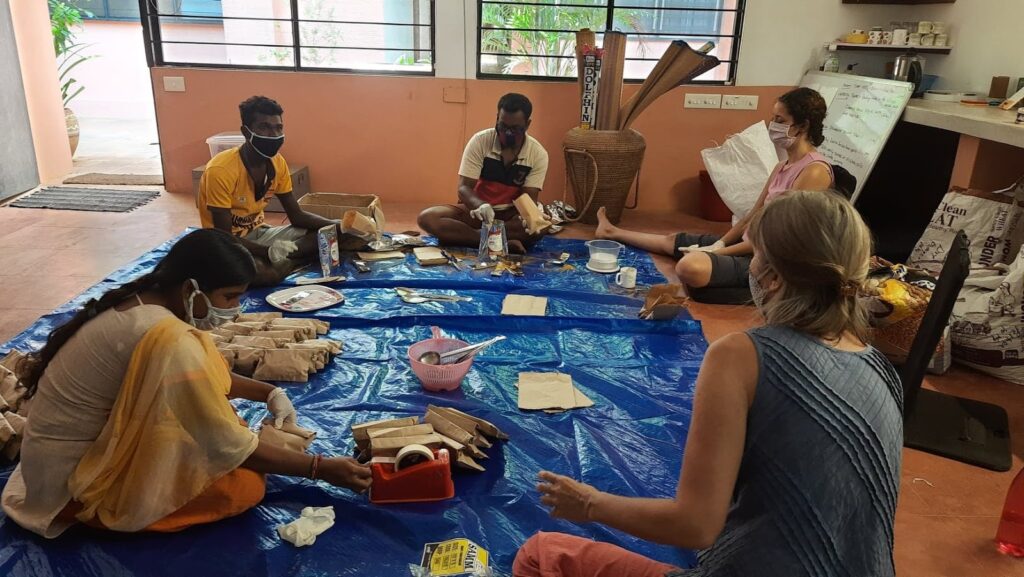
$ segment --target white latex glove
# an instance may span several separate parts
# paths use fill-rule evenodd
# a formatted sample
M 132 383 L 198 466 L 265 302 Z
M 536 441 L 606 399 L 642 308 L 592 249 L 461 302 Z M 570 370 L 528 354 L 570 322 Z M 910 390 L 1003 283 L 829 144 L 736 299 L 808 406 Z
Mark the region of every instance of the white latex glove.
M 714 252 L 725 247 L 726 246 L 724 242 L 719 240 L 710 245 L 704 246 L 699 246 L 695 244 L 688 247 L 681 248 L 680 251 L 684 254 L 691 252 Z
M 317 536 L 335 524 L 335 513 L 332 506 L 324 507 L 306 507 L 302 510 L 301 517 L 290 523 L 276 527 L 281 538 L 299 547 L 313 544 Z
M 485 203 L 471 211 L 470 215 L 475 218 L 489 224 L 495 219 L 495 212 L 491 204 Z
M 286 240 L 276 240 L 268 249 L 268 256 L 272 264 L 277 264 L 284 261 L 292 254 L 298 250 L 298 246 L 295 242 Z
M 268 410 L 271 414 L 274 420 L 274 428 L 281 429 L 285 423 L 291 424 L 295 424 L 297 415 L 296 411 L 283 388 L 277 387 L 268 396 L 266 402 Z

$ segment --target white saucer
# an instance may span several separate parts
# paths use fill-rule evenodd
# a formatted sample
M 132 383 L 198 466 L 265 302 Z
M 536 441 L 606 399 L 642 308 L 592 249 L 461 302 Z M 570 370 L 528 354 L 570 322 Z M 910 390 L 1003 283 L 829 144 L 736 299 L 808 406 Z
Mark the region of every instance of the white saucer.
M 614 269 L 608 270 L 598 269 L 591 266 L 588 261 L 586 268 L 594 272 L 604 274 L 608 274 L 617 273 L 621 268 L 618 264 Z

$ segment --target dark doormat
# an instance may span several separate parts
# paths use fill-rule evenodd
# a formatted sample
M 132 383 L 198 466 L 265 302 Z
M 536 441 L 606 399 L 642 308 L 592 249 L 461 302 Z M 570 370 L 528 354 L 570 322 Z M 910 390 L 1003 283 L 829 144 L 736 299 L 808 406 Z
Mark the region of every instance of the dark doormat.
M 65 185 L 81 184 L 102 185 L 126 185 L 130 186 L 147 185 L 163 185 L 164 181 L 163 176 L 158 174 L 154 175 L 144 174 L 118 174 L 96 173 L 87 173 L 70 177 L 64 180 Z
M 159 196 L 160 192 L 156 190 L 135 190 L 125 189 L 119 190 L 92 188 L 62 187 L 51 187 L 41 189 L 14 202 L 10 206 L 21 208 L 45 208 L 61 210 L 71 210 L 101 212 L 127 212 L 145 204 Z

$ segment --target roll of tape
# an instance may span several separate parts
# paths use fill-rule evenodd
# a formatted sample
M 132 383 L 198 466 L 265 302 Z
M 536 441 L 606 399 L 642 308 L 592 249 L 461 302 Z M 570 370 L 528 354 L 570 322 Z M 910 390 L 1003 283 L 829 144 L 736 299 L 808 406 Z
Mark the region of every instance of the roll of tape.
M 417 444 L 413 444 L 403 447 L 397 454 L 395 460 L 395 470 L 398 471 L 423 462 L 434 460 L 434 455 L 432 450 L 425 446 Z

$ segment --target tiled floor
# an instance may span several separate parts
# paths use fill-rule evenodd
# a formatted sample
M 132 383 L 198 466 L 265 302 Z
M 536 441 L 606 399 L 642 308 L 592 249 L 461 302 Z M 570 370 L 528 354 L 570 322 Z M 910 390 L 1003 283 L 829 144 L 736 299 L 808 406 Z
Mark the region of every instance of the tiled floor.
M 155 118 L 139 119 L 80 117 L 80 143 L 73 160 L 73 174 L 97 173 L 111 174 L 162 175 L 162 169 Z
M 1015 458 L 1012 473 L 996 473 L 905 449 L 900 501 L 896 521 L 896 557 L 900 577 L 1024 577 L 1024 563 L 996 554 L 992 542 L 1006 490 L 1024 455 L 1024 388 L 956 367 L 945 376 L 928 378 L 925 385 L 953 394 L 998 403 L 1010 412 Z M 133 258 L 198 222 L 191 196 L 164 194 L 157 200 L 133 212 L 117 214 L 0 208 L 0 342 L 6 341 L 43 314 L 71 298 Z M 703 322 L 706 335 L 712 341 L 728 333 L 754 326 L 758 321 L 752 307 L 691 305 L 691 313 Z M 722 226 L 683 216 L 631 213 L 623 223 L 658 232 L 671 232 L 678 228 L 714 232 Z M 384 204 L 391 230 L 414 229 L 418 207 Z M 592 229 L 579 225 L 562 233 L 573 238 L 588 238 Z M 665 274 L 671 275 L 671 260 L 659 257 L 657 261 Z

